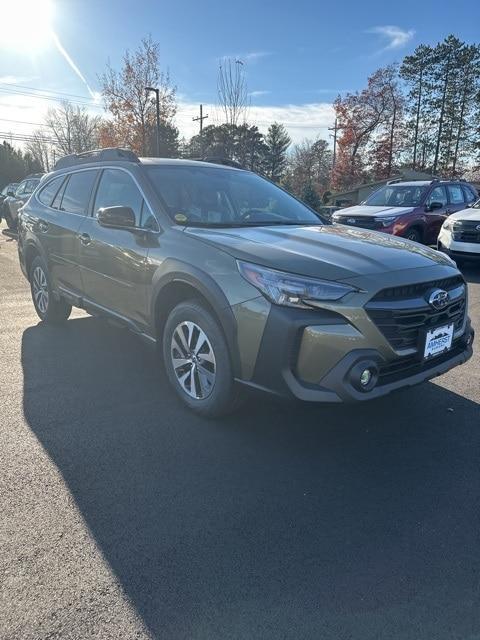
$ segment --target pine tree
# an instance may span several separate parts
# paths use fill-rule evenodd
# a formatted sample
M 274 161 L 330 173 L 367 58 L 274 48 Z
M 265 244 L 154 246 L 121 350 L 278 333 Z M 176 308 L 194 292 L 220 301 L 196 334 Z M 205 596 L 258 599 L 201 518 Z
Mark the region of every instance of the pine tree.
M 291 143 L 291 139 L 283 124 L 274 122 L 269 127 L 265 140 L 266 146 L 265 169 L 265 173 L 268 178 L 276 182 L 280 182 L 286 171 L 288 162 L 287 155 L 287 150 Z

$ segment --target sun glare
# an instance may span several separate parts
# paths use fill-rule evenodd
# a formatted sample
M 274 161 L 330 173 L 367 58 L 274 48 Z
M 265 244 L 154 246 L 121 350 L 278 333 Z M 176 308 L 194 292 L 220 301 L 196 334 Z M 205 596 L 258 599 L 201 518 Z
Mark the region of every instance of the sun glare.
M 0 32 L 0 47 L 28 53 L 36 52 L 48 46 L 52 41 L 52 31 L 53 5 L 51 0 L 3 0 L 1 14 L 2 28 Z

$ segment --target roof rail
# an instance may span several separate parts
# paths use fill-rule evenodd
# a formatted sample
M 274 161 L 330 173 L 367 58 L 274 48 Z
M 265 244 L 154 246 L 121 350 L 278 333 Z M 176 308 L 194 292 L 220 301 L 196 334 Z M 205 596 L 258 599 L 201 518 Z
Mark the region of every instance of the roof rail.
M 202 158 L 201 157 L 201 161 L 233 167 L 233 168 L 244 169 L 244 167 L 239 163 L 235 161 L 225 157 L 219 156 L 207 156 Z
M 91 163 L 105 161 L 122 161 L 139 162 L 138 156 L 132 151 L 128 149 L 112 147 L 114 148 L 110 148 L 98 149 L 76 154 L 70 154 L 59 159 L 54 166 L 54 170 L 62 169 L 84 163 Z
M 405 179 L 401 177 L 387 181 L 387 185 L 394 184 L 396 183 L 405 181 Z

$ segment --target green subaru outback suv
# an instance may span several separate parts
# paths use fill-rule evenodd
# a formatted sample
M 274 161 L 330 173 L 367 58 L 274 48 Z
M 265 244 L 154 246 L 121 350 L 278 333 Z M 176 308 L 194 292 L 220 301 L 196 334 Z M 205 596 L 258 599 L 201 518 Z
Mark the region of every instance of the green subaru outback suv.
M 187 406 L 209 417 L 231 411 L 237 404 L 240 391 L 244 386 L 309 401 L 334 402 L 366 400 L 430 379 L 466 361 L 472 354 L 473 333 L 467 313 L 467 286 L 452 260 L 436 251 L 407 240 L 357 228 L 331 224 L 277 186 L 251 172 L 229 166 L 187 160 L 140 159 L 128 150 L 108 149 L 63 158 L 42 181 L 19 215 L 18 247 L 21 267 L 29 281 L 36 311 L 43 322 L 65 322 L 74 306 L 115 319 L 148 341 L 159 346 L 170 384 Z

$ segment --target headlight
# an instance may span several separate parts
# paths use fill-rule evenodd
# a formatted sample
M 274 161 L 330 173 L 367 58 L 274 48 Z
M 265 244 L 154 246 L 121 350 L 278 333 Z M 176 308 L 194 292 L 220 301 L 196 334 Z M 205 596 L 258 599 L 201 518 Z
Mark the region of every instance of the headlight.
M 444 230 L 448 230 L 449 231 L 453 230 L 454 221 L 448 218 L 447 218 L 443 224 L 442 226 Z
M 390 216 L 386 217 L 378 217 L 377 220 L 381 223 L 383 227 L 387 227 L 397 220 L 399 216 Z
M 300 308 L 311 308 L 315 301 L 335 301 L 339 300 L 349 293 L 357 290 L 352 287 L 332 281 L 325 281 L 283 272 L 241 261 L 237 261 L 238 269 L 243 277 L 254 286 L 270 301 L 278 305 Z

